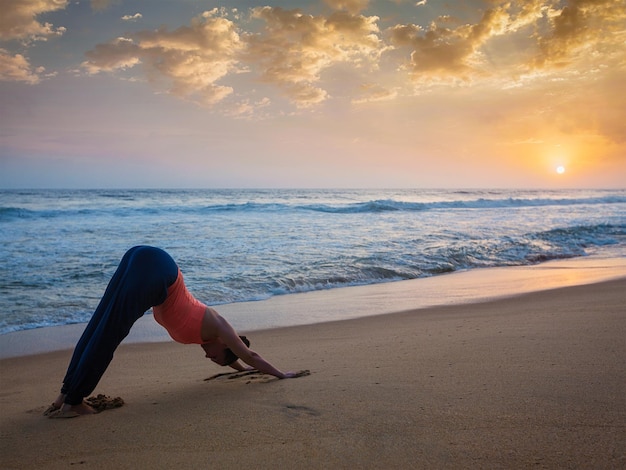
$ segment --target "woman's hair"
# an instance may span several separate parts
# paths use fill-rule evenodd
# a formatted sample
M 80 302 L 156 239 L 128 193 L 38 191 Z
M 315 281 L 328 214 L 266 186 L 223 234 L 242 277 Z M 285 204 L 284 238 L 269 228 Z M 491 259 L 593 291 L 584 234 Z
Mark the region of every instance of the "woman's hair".
M 225 354 L 225 359 L 226 365 L 229 365 L 233 363 L 239 359 L 237 355 L 234 354 L 230 348 L 226 348 L 224 352 Z M 247 338 L 246 336 L 239 336 L 243 343 L 248 347 L 250 346 L 250 342 Z

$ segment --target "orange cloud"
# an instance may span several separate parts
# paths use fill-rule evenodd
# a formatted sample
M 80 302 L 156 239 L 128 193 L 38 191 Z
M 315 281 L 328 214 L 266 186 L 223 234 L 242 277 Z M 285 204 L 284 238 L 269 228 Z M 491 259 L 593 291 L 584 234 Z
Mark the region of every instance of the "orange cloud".
M 190 26 L 184 26 L 172 31 L 162 28 L 155 31 L 143 31 L 130 38 L 119 38 L 106 44 L 100 44 L 86 54 L 88 60 L 82 64 L 89 73 L 110 72 L 142 64 L 154 83 L 164 79 L 169 81 L 168 91 L 178 96 L 199 98 L 207 104 L 216 104 L 234 91 L 232 87 L 217 85 L 218 81 L 229 75 L 247 71 L 254 67 L 261 81 L 278 86 L 298 107 L 305 107 L 325 101 L 330 95 L 320 84 L 322 72 L 340 63 L 349 63 L 357 67 L 371 66 L 375 67 L 385 47 L 378 35 L 377 18 L 351 14 L 345 11 L 337 11 L 327 16 L 306 15 L 297 10 L 284 10 L 280 8 L 262 7 L 251 10 L 252 20 L 261 20 L 263 27 L 259 33 L 241 33 L 235 23 L 228 19 L 226 11 L 214 9 L 193 19 Z
M 37 19 L 37 15 L 63 9 L 69 4 L 66 0 L 6 0 L 2 6 L 2 13 L 0 17 L 0 40 L 20 40 L 24 46 L 33 41 L 45 41 L 49 38 L 63 35 L 66 31 L 65 27 L 56 27 L 49 23 L 42 23 Z M 30 84 L 38 84 L 43 77 L 44 67 L 32 67 L 28 58 L 22 54 L 10 54 L 6 49 L 0 49 L 0 81 L 9 81 L 24 82 Z
M 595 52 L 598 48 L 617 47 L 623 52 L 624 44 L 623 32 L 626 25 L 626 4 L 620 0 L 570 0 L 566 6 L 549 18 L 549 32 L 537 39 L 539 51 L 536 61 L 537 66 L 562 66 L 572 62 L 582 51 Z
M 352 100 L 352 104 L 359 104 L 377 102 L 390 101 L 398 97 L 398 91 L 394 89 L 391 90 L 375 84 L 365 84 L 361 86 L 361 94 L 359 97 Z
M 335 12 L 327 17 L 302 14 L 299 10 L 283 10 L 282 8 L 262 7 L 253 10 L 253 18 L 264 20 L 265 28 L 261 33 L 249 37 L 248 41 L 247 60 L 259 65 L 261 77 L 264 81 L 278 85 L 301 107 L 313 105 L 325 100 L 328 95 L 326 91 L 316 85 L 320 80 L 321 73 L 339 63 L 348 62 L 357 67 L 376 63 L 384 49 L 384 45 L 378 35 L 377 18 L 351 14 L 343 11 Z
M 33 70 L 27 58 L 19 54 L 12 55 L 4 49 L 0 49 L 0 81 L 15 81 L 24 82 L 30 84 L 38 84 L 41 78 L 40 74 L 44 71 L 43 67 Z
M 55 27 L 49 23 L 42 23 L 36 19 L 38 15 L 66 8 L 68 0 L 4 0 L 2 6 L 2 13 L 0 16 L 0 40 L 7 40 L 17 39 L 28 40 L 45 40 L 49 37 L 62 35 L 65 31 L 64 27 Z
M 346 10 L 351 13 L 356 14 L 363 10 L 367 8 L 369 4 L 369 0 L 324 0 L 324 2 L 332 8 L 338 10 Z
M 119 38 L 107 44 L 99 45 L 93 50 L 86 53 L 88 59 L 82 66 L 90 73 L 109 72 L 142 64 L 152 81 L 157 82 L 164 79 L 168 81 L 168 91 L 180 97 L 192 97 L 210 105 L 219 102 L 232 92 L 232 88 L 215 83 L 232 71 L 236 71 L 238 62 L 236 56 L 243 46 L 237 28 L 233 22 L 221 16 L 221 12 L 216 9 L 204 13 L 193 19 L 190 26 L 184 26 L 170 32 L 164 27 L 154 31 L 145 31 L 137 34 L 135 39 Z
M 556 1 L 535 0 L 511 2 L 491 2 L 494 6 L 486 11 L 476 24 L 465 24 L 454 18 L 446 16 L 439 17 L 427 28 L 413 24 L 395 25 L 388 30 L 391 44 L 397 48 L 410 48 L 410 58 L 406 66 L 414 79 L 433 78 L 460 78 L 466 80 L 482 76 L 501 77 L 525 73 L 530 74 L 532 70 L 545 69 L 567 65 L 581 58 L 581 52 L 586 51 L 597 56 L 604 56 L 608 53 L 623 55 L 623 32 L 626 25 L 626 6 L 621 0 L 570 0 L 562 9 Z M 509 41 L 509 48 L 500 50 L 495 46 L 490 47 L 495 40 Z M 509 65 L 499 69 L 500 63 Z M 527 59 L 529 49 L 531 60 Z
M 489 7 L 472 23 L 449 15 L 438 17 L 428 25 L 396 24 L 382 32 L 379 28 L 380 18 L 359 13 L 370 7 L 369 0 L 323 0 L 333 11 L 309 15 L 300 10 L 266 6 L 249 9 L 246 15 L 238 11 L 217 8 L 193 18 L 189 25 L 170 30 L 164 26 L 156 30 L 136 32 L 100 45 L 87 52 L 83 68 L 90 74 L 136 68 L 141 70 L 152 84 L 182 98 L 213 105 L 234 94 L 237 86 L 245 80 L 239 75 L 245 72 L 248 89 L 241 88 L 241 109 L 248 109 L 265 98 L 249 83 L 256 81 L 277 89 L 299 108 L 307 108 L 327 101 L 338 91 L 353 104 L 391 100 L 397 97 L 432 91 L 428 86 L 435 83 L 472 85 L 512 89 L 547 80 L 596 80 L 614 69 L 623 69 L 625 51 L 623 46 L 626 27 L 626 4 L 619 0 L 511 0 L 484 0 Z M 65 0 L 10 0 L 0 20 L 0 37 L 26 40 L 41 39 L 64 33 L 64 28 L 37 21 L 39 14 L 69 6 Z M 30 65 L 28 56 L 5 51 L 0 66 L 0 78 L 35 83 L 42 78 L 41 69 Z M 91 8 L 105 8 L 111 1 L 93 0 Z M 423 11 L 425 2 L 416 2 L 415 11 Z M 341 72 L 341 81 L 331 82 Z
M 91 74 L 96 74 L 102 72 L 111 72 L 120 69 L 130 68 L 140 63 L 141 49 L 132 39 L 124 38 L 117 38 L 109 43 L 96 45 L 95 49 L 86 53 L 89 60 L 82 63 L 82 66 Z

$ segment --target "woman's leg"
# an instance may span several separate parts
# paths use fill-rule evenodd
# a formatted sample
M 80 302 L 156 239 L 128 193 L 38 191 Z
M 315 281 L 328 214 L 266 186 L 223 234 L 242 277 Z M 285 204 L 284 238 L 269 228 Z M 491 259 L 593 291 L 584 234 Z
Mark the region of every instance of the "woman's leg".
M 128 267 L 129 261 L 133 254 L 139 247 L 133 247 L 125 253 L 109 283 L 101 300 L 85 329 L 75 348 L 65 377 L 63 380 L 63 384 L 68 384 L 72 383 L 72 378 L 75 372 L 78 367 L 85 350 L 94 337 L 100 323 L 106 320 L 107 307 L 112 301 L 120 289 L 122 280 Z M 62 395 L 67 393 L 66 385 L 61 390 Z
M 167 295 L 167 288 L 176 280 L 178 268 L 172 258 L 160 249 L 142 246 L 133 248 L 126 253 L 111 280 L 103 297 L 76 348 L 68 369 L 61 392 L 65 397 L 65 403 L 72 406 L 80 405 L 84 397 L 89 395 L 95 388 L 111 361 L 116 348 L 128 334 L 133 324 L 151 307 L 163 302 Z

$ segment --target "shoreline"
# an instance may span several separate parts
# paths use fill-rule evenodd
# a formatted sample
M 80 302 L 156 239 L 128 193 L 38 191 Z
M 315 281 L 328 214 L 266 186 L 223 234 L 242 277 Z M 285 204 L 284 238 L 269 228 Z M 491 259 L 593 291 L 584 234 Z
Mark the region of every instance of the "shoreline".
M 430 468 L 623 468 L 626 463 L 626 378 L 623 362 L 626 353 L 626 279 L 533 292 L 477 303 L 438 306 L 346 320 L 257 331 L 251 337 L 252 347 L 282 370 L 310 369 L 311 376 L 282 381 L 266 376 L 246 376 L 206 381 L 209 376 L 226 371 L 205 359 L 199 348 L 173 343 L 123 343 L 95 392 L 124 398 L 125 406 L 96 415 L 67 420 L 50 420 L 40 415 L 56 394 L 71 352 L 67 350 L 1 360 L 0 403 L 0 461 L 6 469 L 37 468 L 60 469 L 79 464 L 91 468 L 242 468 Z
M 315 324 L 441 306 L 475 303 L 522 295 L 528 293 L 603 282 L 626 277 L 626 257 L 591 255 L 590 256 L 555 260 L 528 266 L 496 267 L 475 269 L 425 278 L 361 286 L 355 286 L 318 291 L 277 296 L 266 300 L 219 305 L 214 307 L 238 330 L 249 332 L 293 326 Z M 12 332 L 0 336 L 0 359 L 72 349 L 85 328 L 86 323 L 82 323 Z M 165 330 L 158 325 L 149 313 L 137 321 L 124 343 L 165 342 L 172 341 Z

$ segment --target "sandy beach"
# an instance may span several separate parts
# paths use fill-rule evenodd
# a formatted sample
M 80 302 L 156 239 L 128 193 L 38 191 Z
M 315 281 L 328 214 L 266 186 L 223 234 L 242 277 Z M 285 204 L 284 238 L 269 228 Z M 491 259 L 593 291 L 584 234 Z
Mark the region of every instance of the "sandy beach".
M 93 416 L 51 421 L 41 414 L 54 397 L 72 351 L 66 350 L 1 360 L 1 467 L 6 469 L 37 468 L 175 468 L 623 468 L 626 464 L 626 308 L 626 278 L 604 282 L 524 294 L 488 302 L 423 308 L 394 314 L 252 332 L 253 348 L 284 370 L 310 369 L 311 376 L 282 381 L 267 376 L 251 375 L 204 380 L 224 370 L 206 360 L 198 347 L 165 342 L 123 344 L 95 392 L 124 398 L 126 405 Z

